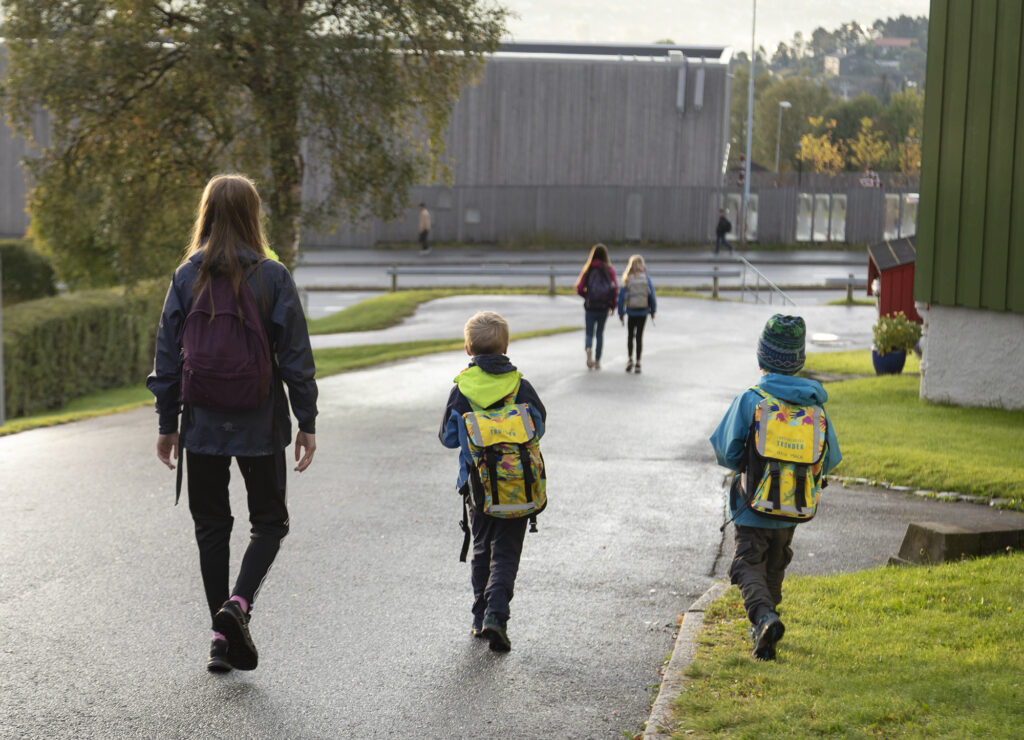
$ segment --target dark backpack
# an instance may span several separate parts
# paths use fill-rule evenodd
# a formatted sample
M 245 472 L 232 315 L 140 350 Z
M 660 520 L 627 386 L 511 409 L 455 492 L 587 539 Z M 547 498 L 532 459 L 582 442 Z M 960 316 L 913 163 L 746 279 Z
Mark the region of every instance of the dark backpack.
M 606 310 L 612 306 L 615 298 L 615 289 L 608 269 L 602 266 L 594 266 L 590 268 L 586 279 L 585 310 Z
M 238 411 L 258 408 L 266 401 L 271 389 L 272 367 L 269 344 L 255 297 L 246 281 L 241 282 L 237 303 L 229 279 L 222 277 L 213 277 L 207 287 L 196 297 L 184 323 L 182 339 L 183 358 L 182 375 L 182 402 L 196 407 L 224 411 Z

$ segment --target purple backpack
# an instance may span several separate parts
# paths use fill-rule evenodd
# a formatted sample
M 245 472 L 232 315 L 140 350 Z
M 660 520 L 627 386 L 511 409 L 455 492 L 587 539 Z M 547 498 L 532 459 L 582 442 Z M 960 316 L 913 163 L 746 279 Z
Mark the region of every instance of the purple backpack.
M 195 300 L 185 320 L 182 338 L 183 357 L 182 376 L 182 402 L 196 407 L 224 411 L 240 411 L 259 408 L 270 394 L 272 366 L 268 340 L 254 295 L 246 281 L 241 282 L 237 304 L 229 279 L 215 276 Z

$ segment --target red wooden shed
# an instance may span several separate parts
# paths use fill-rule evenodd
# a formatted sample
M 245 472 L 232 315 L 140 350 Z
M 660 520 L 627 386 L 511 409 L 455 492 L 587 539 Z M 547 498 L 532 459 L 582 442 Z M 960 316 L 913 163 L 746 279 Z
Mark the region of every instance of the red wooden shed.
M 868 295 L 874 295 L 872 287 L 876 277 L 880 284 L 878 302 L 880 316 L 887 316 L 901 311 L 911 320 L 921 323 L 922 319 L 914 307 L 913 289 L 914 285 L 914 271 L 916 256 L 916 244 L 914 236 L 897 240 L 880 242 L 869 246 Z

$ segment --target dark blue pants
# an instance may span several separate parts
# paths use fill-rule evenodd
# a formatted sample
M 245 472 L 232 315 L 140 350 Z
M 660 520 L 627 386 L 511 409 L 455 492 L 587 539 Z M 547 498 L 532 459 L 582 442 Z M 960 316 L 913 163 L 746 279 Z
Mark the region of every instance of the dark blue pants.
M 200 553 L 200 567 L 211 618 L 232 593 L 241 596 L 252 606 L 289 529 L 289 516 L 286 504 L 286 470 L 285 455 L 283 450 L 273 455 L 236 458 L 246 485 L 251 533 L 249 544 L 243 556 L 234 589 L 229 595 L 229 545 L 233 522 L 229 500 L 230 457 L 186 452 L 189 503 Z
M 497 519 L 476 511 L 471 507 L 469 513 L 473 544 L 471 564 L 471 580 L 474 598 L 472 610 L 475 623 L 479 624 L 487 613 L 492 613 L 501 621 L 508 620 L 510 613 L 509 604 L 513 597 L 515 581 L 520 561 L 528 521 L 528 517 L 513 519 Z
M 596 345 L 594 355 L 594 360 L 600 360 L 602 355 L 603 343 L 603 334 L 606 321 L 608 317 L 608 309 L 603 309 L 599 310 L 585 310 L 585 348 L 591 348 L 594 343 L 596 333 Z
M 732 246 L 728 242 L 724 234 L 720 235 L 716 235 L 716 242 L 714 251 L 717 255 L 721 246 L 727 247 L 731 253 L 733 250 Z

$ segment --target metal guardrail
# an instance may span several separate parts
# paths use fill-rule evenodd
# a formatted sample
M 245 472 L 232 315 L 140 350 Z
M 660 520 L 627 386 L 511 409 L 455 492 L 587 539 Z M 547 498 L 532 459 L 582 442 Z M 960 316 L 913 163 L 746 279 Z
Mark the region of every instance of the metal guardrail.
M 556 295 L 556 277 L 575 276 L 579 274 L 579 269 L 552 266 L 546 267 L 541 266 L 509 265 L 492 264 L 477 266 L 405 266 L 393 265 L 385 270 L 391 277 L 391 291 L 398 290 L 398 275 L 441 275 L 498 277 L 512 275 L 545 277 L 549 278 L 549 294 Z M 741 274 L 739 269 L 722 270 L 717 267 L 707 269 L 653 268 L 648 265 L 648 273 L 653 277 L 712 277 L 712 295 L 717 299 L 719 291 L 719 279 L 724 278 L 738 278 Z
M 867 278 L 857 278 L 852 272 L 845 278 L 830 277 L 825 280 L 826 286 L 833 287 L 846 286 L 846 299 L 848 303 L 852 303 L 853 299 L 853 288 L 867 288 Z
M 793 299 L 746 259 L 738 254 L 734 258 L 743 264 L 743 275 L 741 283 L 741 302 L 745 301 L 745 296 L 748 291 L 747 284 L 747 270 L 753 271 L 756 279 L 753 291 L 755 304 L 761 302 L 760 296 L 762 280 L 765 285 L 765 289 L 769 290 L 767 303 L 772 305 L 775 294 L 779 296 L 783 304 L 797 305 Z

